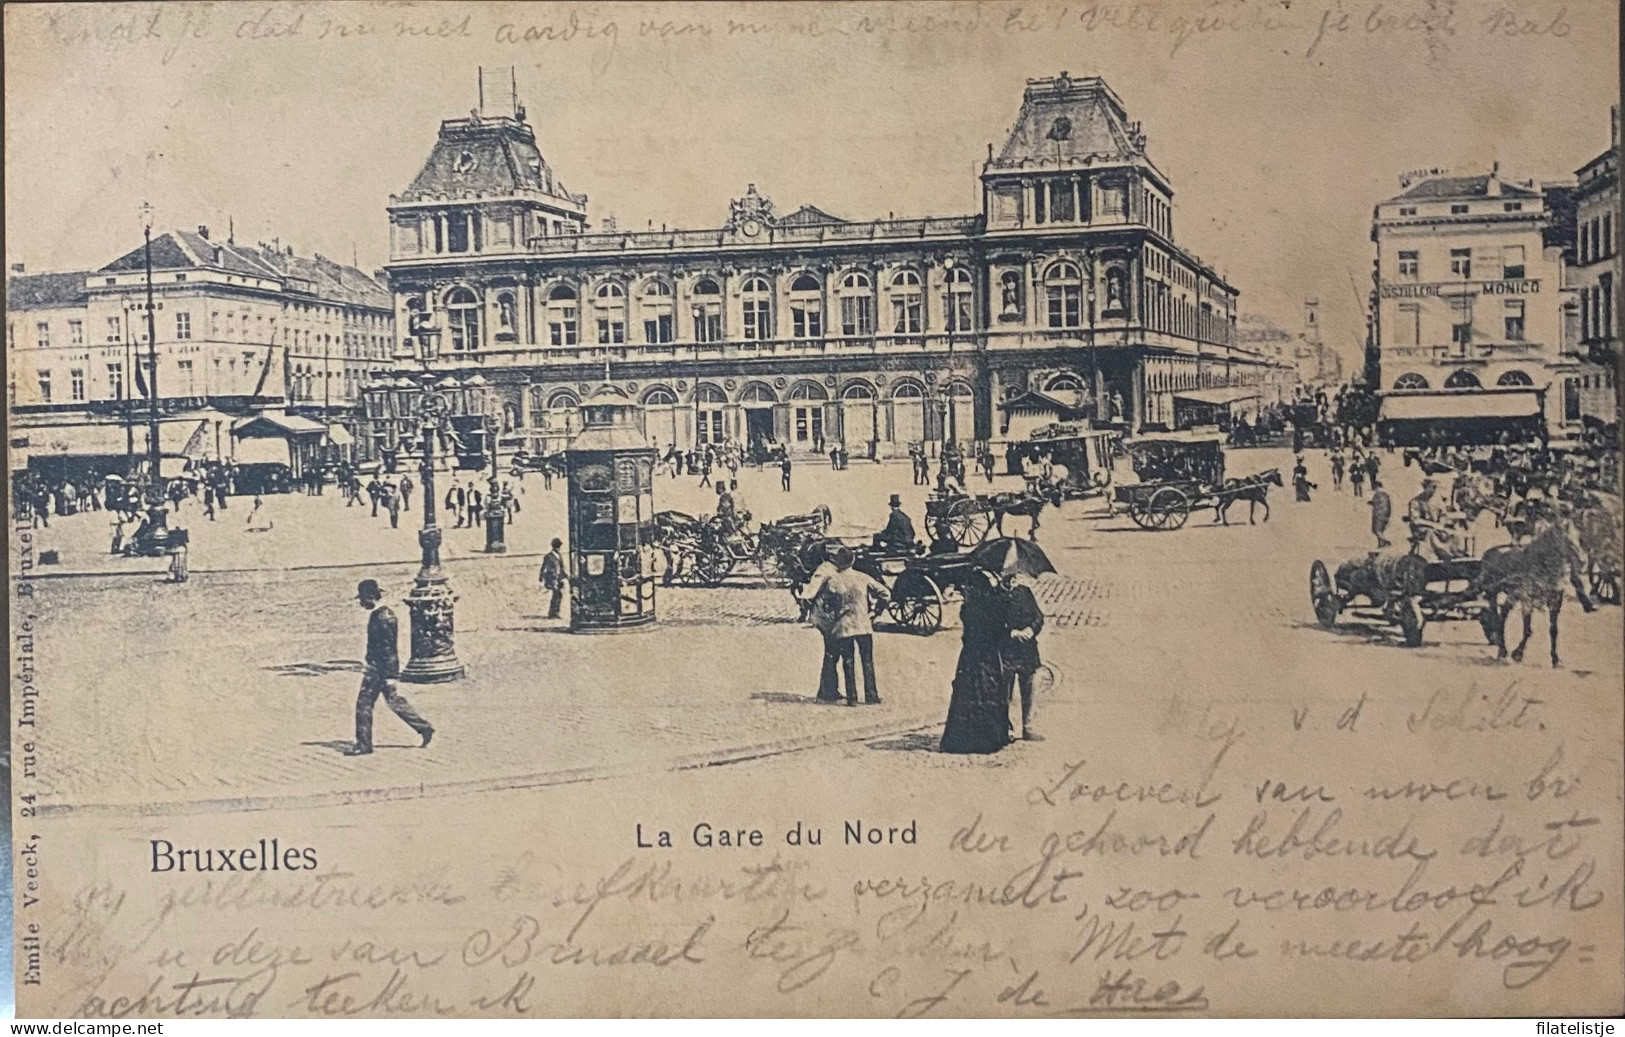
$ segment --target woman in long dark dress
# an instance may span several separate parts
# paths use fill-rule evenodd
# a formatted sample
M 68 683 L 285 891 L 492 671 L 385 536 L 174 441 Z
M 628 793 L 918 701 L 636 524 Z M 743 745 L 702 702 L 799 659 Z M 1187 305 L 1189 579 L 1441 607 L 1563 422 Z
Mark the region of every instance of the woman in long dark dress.
M 1004 608 L 1005 597 L 998 593 L 992 576 L 979 570 L 964 586 L 964 600 L 961 611 L 962 647 L 952 687 L 951 700 L 940 748 L 945 753 L 990 753 L 999 751 L 1010 742 L 1009 705 L 1001 661 L 1001 647 L 1008 633 Z

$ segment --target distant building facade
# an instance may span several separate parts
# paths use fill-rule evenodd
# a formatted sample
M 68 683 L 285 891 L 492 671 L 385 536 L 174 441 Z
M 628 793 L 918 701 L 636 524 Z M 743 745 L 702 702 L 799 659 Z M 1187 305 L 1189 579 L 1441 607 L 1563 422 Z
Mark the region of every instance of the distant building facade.
M 1576 375 L 1578 384 L 1568 387 L 1564 407 L 1605 424 L 1618 421 L 1618 385 L 1620 341 L 1618 308 L 1621 288 L 1620 197 L 1618 167 L 1619 111 L 1617 105 L 1611 112 L 1612 137 L 1609 148 L 1577 171 L 1575 196 L 1574 284 L 1579 304 L 1580 342 L 1594 368 Z
M 1464 414 L 1461 403 L 1445 402 L 1450 394 L 1485 392 L 1483 415 L 1515 421 L 1529 419 L 1555 437 L 1574 433 L 1582 420 L 1572 389 L 1582 379 L 1602 376 L 1582 353 L 1568 260 L 1572 201 L 1568 186 L 1504 179 L 1497 170 L 1479 176 L 1425 176 L 1374 208 L 1372 239 L 1376 247 L 1376 283 L 1373 340 L 1377 390 L 1411 394 L 1405 416 L 1423 420 L 1428 406 L 1422 394 L 1439 394 L 1440 414 Z
M 391 284 L 403 337 L 410 313 L 421 312 L 439 338 L 438 371 L 483 376 L 498 394 L 503 432 L 535 449 L 554 449 L 574 435 L 582 395 L 606 378 L 639 403 L 646 437 L 661 446 L 768 440 L 801 451 L 843 444 L 854 456 L 902 454 L 911 444 L 998 439 L 1008 434 L 1009 401 L 1038 402 L 1130 428 L 1187 423 L 1218 408 L 1253 407 L 1282 375 L 1281 367 L 1235 339 L 1237 289 L 1174 241 L 1171 185 L 1146 154 L 1146 138 L 1104 81 L 1063 76 L 1029 81 L 1015 127 L 981 172 L 982 212 L 969 215 L 850 221 L 809 205 L 783 213 L 751 184 L 720 226 L 703 230 L 589 232 L 585 196 L 566 191 L 542 156 L 521 108 L 444 122 L 429 160 L 406 191 L 391 199 Z M 380 380 L 368 400 L 375 450 L 394 450 L 414 432 L 409 386 Z
M 294 256 L 291 249 L 213 240 L 206 227 L 158 234 L 152 241 L 154 335 L 161 452 L 170 457 L 232 456 L 231 428 L 240 419 L 275 409 L 321 425 L 334 442 L 353 438 L 358 425 L 360 390 L 375 369 L 387 368 L 394 334 L 391 297 L 380 283 L 357 269 L 323 258 Z M 7 280 L 7 336 L 14 461 L 98 458 L 102 471 L 120 468 L 133 439 L 134 454 L 144 457 L 154 371 L 148 333 L 146 258 L 144 245 L 95 271 L 33 274 L 14 266 Z

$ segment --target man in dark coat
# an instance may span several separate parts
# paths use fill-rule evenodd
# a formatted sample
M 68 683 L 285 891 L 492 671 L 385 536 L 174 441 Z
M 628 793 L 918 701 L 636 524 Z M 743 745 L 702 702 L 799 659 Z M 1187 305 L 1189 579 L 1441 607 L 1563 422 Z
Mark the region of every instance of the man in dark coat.
M 561 553 L 562 541 L 555 537 L 551 542 L 551 549 L 544 557 L 539 574 L 539 582 L 550 594 L 547 618 L 556 619 L 560 617 L 560 609 L 562 601 L 562 591 L 566 577 Z
M 423 747 L 428 747 L 435 730 L 397 690 L 400 667 L 398 649 L 398 622 L 392 610 L 380 604 L 382 594 L 376 579 L 363 579 L 357 586 L 357 602 L 369 612 L 364 673 L 355 709 L 355 743 L 345 751 L 347 755 L 365 755 L 373 752 L 372 735 L 373 709 L 380 695 L 400 719 L 420 735 Z
M 876 546 L 883 546 L 906 550 L 914 546 L 916 536 L 912 521 L 903 509 L 900 495 L 892 494 L 889 501 L 890 513 L 886 527 L 875 538 Z
M 1021 738 L 1027 741 L 1043 740 L 1033 731 L 1032 718 L 1034 675 L 1041 664 L 1037 642 L 1044 625 L 1044 618 L 1032 589 L 1012 574 L 1006 574 L 1001 580 L 1001 592 L 1005 599 L 1004 617 L 1008 635 L 1000 650 L 1006 682 L 1007 703 L 1019 685 L 1021 708 Z

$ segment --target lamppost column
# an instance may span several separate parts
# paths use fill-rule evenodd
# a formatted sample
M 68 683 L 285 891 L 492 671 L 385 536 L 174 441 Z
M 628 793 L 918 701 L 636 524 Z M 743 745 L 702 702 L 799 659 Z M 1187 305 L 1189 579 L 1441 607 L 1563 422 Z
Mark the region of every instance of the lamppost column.
M 505 510 L 501 498 L 502 491 L 499 479 L 498 456 L 498 438 L 501 422 L 487 415 L 486 420 L 489 449 L 489 461 L 491 468 L 485 507 L 486 540 L 485 551 L 489 553 L 506 553 L 505 532 Z
M 431 387 L 432 382 L 426 382 L 422 398 L 422 447 L 420 473 L 424 511 L 423 526 L 418 537 L 421 550 L 421 564 L 412 590 L 404 600 L 409 612 L 411 632 L 411 659 L 401 673 L 401 680 L 420 683 L 442 682 L 460 679 L 466 672 L 455 653 L 454 634 L 454 601 L 440 558 L 441 532 L 436 523 L 434 441 L 439 430 L 437 398 Z

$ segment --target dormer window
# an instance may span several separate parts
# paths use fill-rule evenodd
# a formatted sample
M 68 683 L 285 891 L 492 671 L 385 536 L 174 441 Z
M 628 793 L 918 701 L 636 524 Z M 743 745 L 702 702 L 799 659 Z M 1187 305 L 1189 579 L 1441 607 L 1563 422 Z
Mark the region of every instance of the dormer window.
M 453 166 L 453 172 L 460 175 L 466 175 L 472 172 L 477 166 L 477 160 L 471 151 L 464 151 L 457 156 Z

